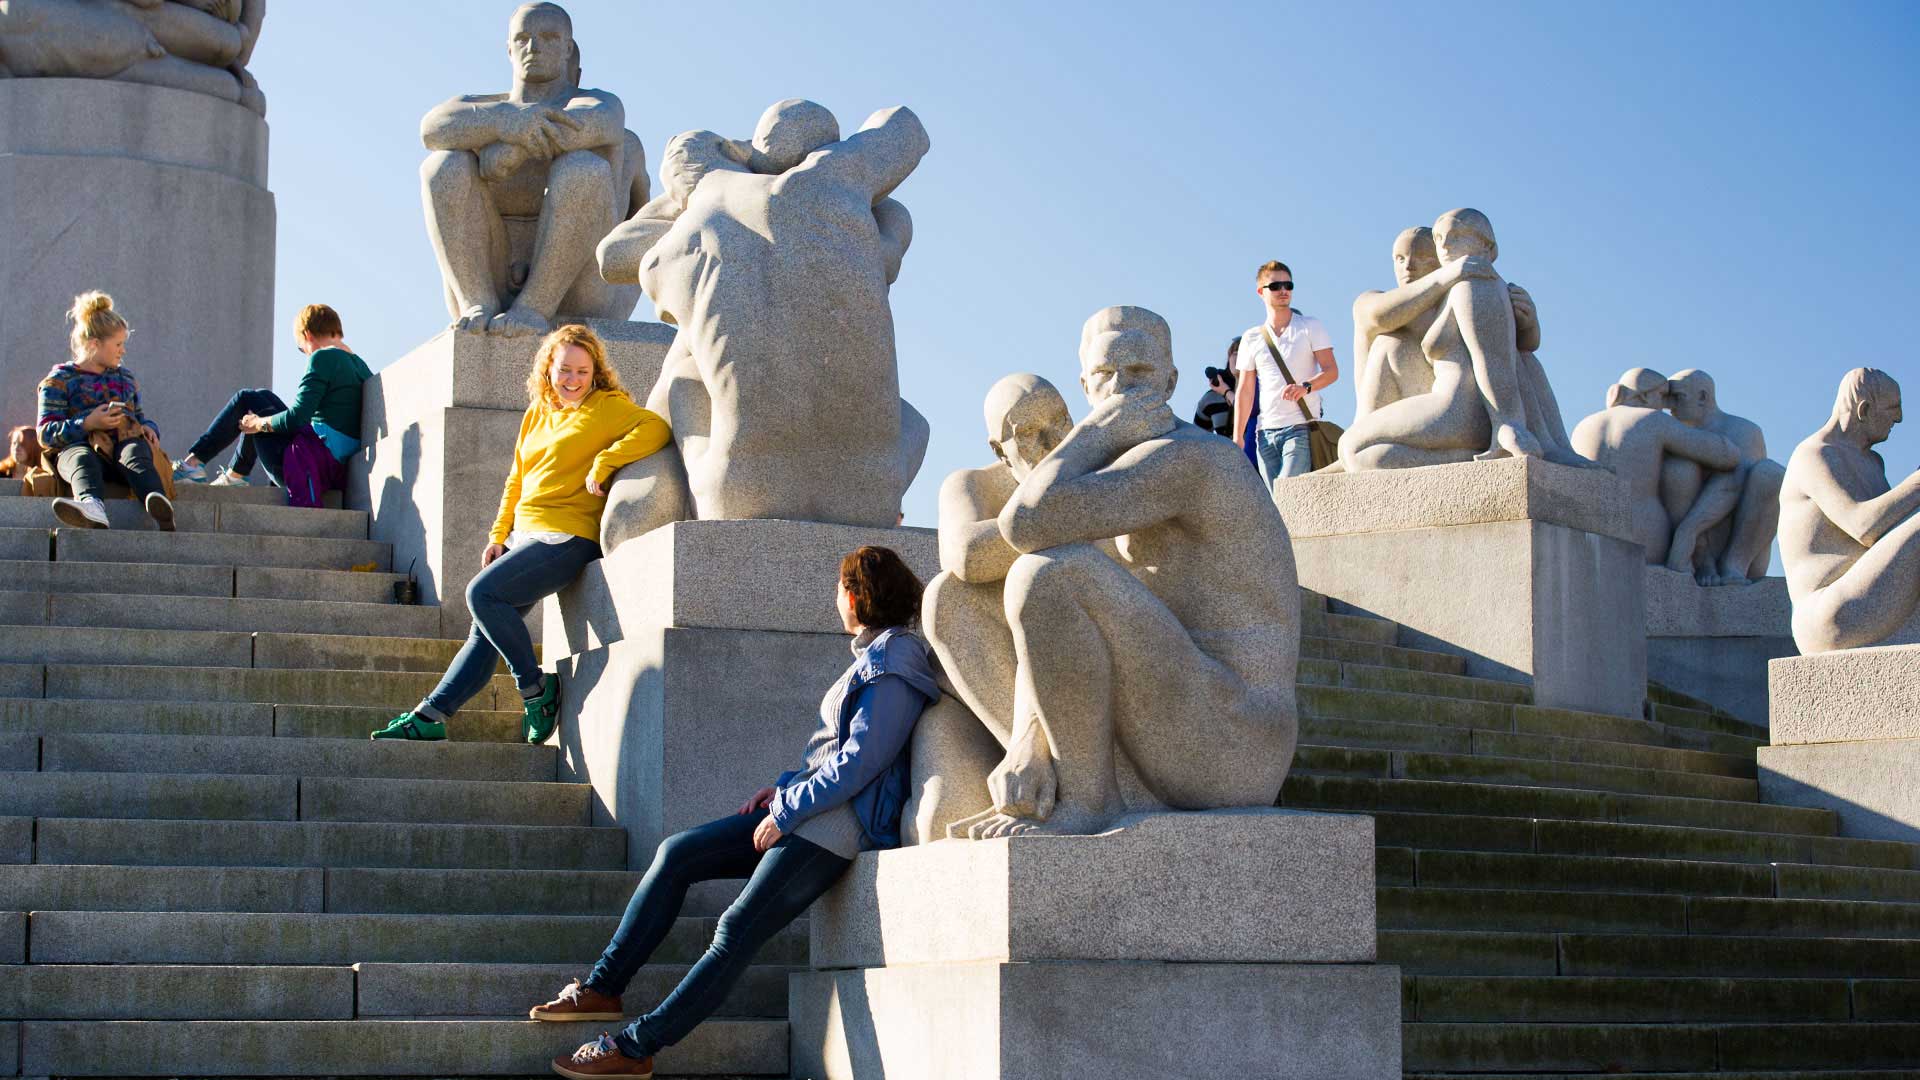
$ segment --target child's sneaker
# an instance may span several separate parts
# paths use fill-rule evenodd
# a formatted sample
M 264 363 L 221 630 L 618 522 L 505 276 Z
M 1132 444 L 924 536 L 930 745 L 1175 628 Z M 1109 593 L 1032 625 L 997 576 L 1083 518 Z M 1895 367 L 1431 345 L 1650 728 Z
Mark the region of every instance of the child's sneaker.
M 446 737 L 446 723 L 433 721 L 410 710 L 395 718 L 383 729 L 370 733 L 371 740 L 445 741 Z
M 556 672 L 544 675 L 542 691 L 533 697 L 524 699 L 524 709 L 522 732 L 526 742 L 533 745 L 543 744 L 552 734 L 557 724 L 560 707 L 560 681 Z
M 171 502 L 163 493 L 155 492 L 146 496 L 144 503 L 145 510 L 161 531 L 175 532 L 175 512 Z
M 105 504 L 98 498 L 89 496 L 77 498 L 55 498 L 52 504 L 53 513 L 61 524 L 74 528 L 91 529 L 102 529 L 110 527 Z
M 241 487 L 252 486 L 247 477 L 236 473 L 229 468 L 220 470 L 218 474 L 209 482 L 209 486 L 230 486 Z
M 173 466 L 172 477 L 176 483 L 206 484 L 208 480 L 204 466 L 200 464 L 187 465 L 177 461 Z

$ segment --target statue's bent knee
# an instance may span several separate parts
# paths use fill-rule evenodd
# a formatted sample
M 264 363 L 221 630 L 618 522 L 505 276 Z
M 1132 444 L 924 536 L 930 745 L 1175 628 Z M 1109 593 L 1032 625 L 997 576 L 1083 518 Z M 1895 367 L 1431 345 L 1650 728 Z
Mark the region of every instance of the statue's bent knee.
M 479 175 L 478 158 L 473 152 L 461 150 L 432 151 L 422 163 L 420 170 L 423 181 L 436 190 L 477 180 Z
M 612 168 L 605 159 L 590 151 L 572 151 L 556 157 L 550 165 L 548 177 L 548 196 L 593 196 L 611 198 L 614 181 Z

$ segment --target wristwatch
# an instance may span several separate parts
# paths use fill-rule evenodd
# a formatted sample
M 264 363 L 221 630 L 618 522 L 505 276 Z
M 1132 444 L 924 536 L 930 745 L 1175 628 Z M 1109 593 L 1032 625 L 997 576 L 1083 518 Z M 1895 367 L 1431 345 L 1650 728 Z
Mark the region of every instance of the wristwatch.
M 1304 381 L 1298 384 L 1301 389 L 1306 393 L 1311 393 L 1313 390 L 1310 381 Z

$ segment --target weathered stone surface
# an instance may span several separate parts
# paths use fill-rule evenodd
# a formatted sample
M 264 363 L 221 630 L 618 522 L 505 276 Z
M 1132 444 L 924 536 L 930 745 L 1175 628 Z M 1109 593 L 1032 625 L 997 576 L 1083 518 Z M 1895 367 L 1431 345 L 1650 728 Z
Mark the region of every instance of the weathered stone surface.
M 1453 464 L 1419 471 L 1387 470 L 1379 476 L 1320 473 L 1298 478 L 1274 492 L 1275 501 L 1293 539 L 1515 521 L 1540 521 L 1628 541 L 1634 540 L 1627 492 L 1614 477 L 1602 470 L 1568 468 L 1530 458 Z M 1340 596 L 1303 579 L 1302 584 L 1337 600 Z
M 1107 1080 L 1117 1076 L 1270 1077 L 1282 1080 L 1392 1080 L 1400 1075 L 1400 991 L 1398 970 L 1389 966 L 1251 964 L 1233 965 L 1061 963 L 1015 964 L 987 962 L 796 974 L 789 981 L 792 1075 L 837 1080 L 886 1075 L 932 1080 Z
M 1222 810 L 1129 817 L 1115 831 L 1093 836 L 1017 836 L 1001 840 L 937 843 L 861 855 L 847 875 L 812 911 L 812 963 L 816 969 L 996 960 L 1013 962 L 1078 960 L 1231 963 L 1358 963 L 1374 959 L 1373 828 L 1369 817 L 1276 810 Z
M 32 965 L 0 969 L 0 1017 L 28 1019 L 245 1020 L 352 1020 L 355 1016 L 355 976 L 350 967 L 183 966 L 162 964 L 102 965 Z
M 0 695 L 9 698 L 39 698 L 43 696 L 45 685 L 45 667 L 35 664 L 0 664 Z
M 210 418 L 213 400 L 241 387 L 270 385 L 275 324 L 273 310 L 275 207 L 267 182 L 267 127 L 260 117 L 239 106 L 198 93 L 105 79 L 8 78 L 0 84 L 0 226 L 10 252 L 0 276 L 0 402 L 30 402 L 66 337 L 63 315 L 75 294 L 94 287 L 112 293 L 137 331 L 126 365 L 140 377 L 142 407 L 171 444 L 192 437 Z M 92 223 L 87 229 L 66 228 L 73 220 Z M 99 5 L 64 3 L 59 7 L 89 9 Z
M 1771 740 L 1775 746 L 1867 740 L 1920 739 L 1920 646 L 1908 645 L 1845 650 L 1830 654 L 1776 659 L 1770 664 Z
M 223 5 L 100 5 L 59 0 L 15 4 L 0 28 L 0 66 L 13 78 L 117 80 L 202 94 L 264 116 L 265 99 L 252 75 L 246 71 L 264 20 L 265 0 Z
M 359 1017 L 476 1016 L 509 1016 L 524 1013 L 531 1004 L 551 999 L 557 990 L 583 975 L 583 965 L 575 964 L 397 964 L 369 963 L 357 964 L 357 1008 Z M 756 963 L 748 969 L 714 1015 L 720 1017 L 780 1017 L 786 1011 L 788 966 Z M 650 963 L 641 968 L 623 996 L 628 1017 L 638 1017 L 656 1006 L 675 988 L 688 969 L 685 965 Z
M 71 817 L 245 820 L 294 820 L 298 815 L 297 782 L 293 777 L 121 774 L 82 772 L 35 772 L 37 754 L 0 761 L 0 767 L 24 770 L 0 786 L 0 814 L 39 817 Z M 32 746 L 33 736 L 0 736 L 0 750 L 19 739 Z
M 932 530 L 849 526 L 795 521 L 729 520 L 672 522 L 626 544 L 587 568 L 574 583 L 545 603 L 545 654 L 557 658 L 608 646 L 640 628 L 679 627 L 842 634 L 833 598 L 840 558 L 864 544 L 893 548 L 923 580 L 937 570 L 936 538 Z
M 0 912 L 0 964 L 24 964 L 26 960 L 26 939 L 27 915 L 23 912 Z
M 0 877 L 0 910 L 82 910 L 318 912 L 325 906 L 326 871 L 316 868 L 211 867 L 145 867 L 43 864 L 8 867 Z
M 1784 467 L 1767 457 L 1765 436 L 1757 424 L 1719 409 L 1714 380 L 1704 371 L 1690 369 L 1677 373 L 1669 383 L 1667 406 L 1673 416 L 1693 429 L 1722 435 L 1738 450 L 1738 464 L 1730 470 L 1712 471 L 1686 460 L 1669 460 L 1660 477 L 1661 497 L 1673 522 L 1672 541 L 1666 562 L 1668 569 L 1691 575 L 1704 587 L 1743 584 L 1765 578 L 1778 523 Z
M 1758 750 L 1759 778 L 1761 796 L 1770 802 L 1831 809 L 1839 816 L 1841 832 L 1848 836 L 1920 843 L 1920 786 L 1914 783 L 1920 772 L 1920 738 L 1902 738 L 1762 747 Z

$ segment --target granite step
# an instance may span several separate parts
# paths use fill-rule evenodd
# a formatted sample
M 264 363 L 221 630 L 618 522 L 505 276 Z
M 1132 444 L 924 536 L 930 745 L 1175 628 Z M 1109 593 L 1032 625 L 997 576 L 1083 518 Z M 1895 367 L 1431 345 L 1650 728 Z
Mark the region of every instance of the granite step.
M 0 734 L 150 734 L 264 736 L 273 734 L 274 706 L 265 703 L 173 701 L 113 701 L 110 706 L 98 702 L 16 697 L 0 699 Z
M 1337 686 L 1503 704 L 1525 704 L 1531 701 L 1531 688 L 1517 683 L 1393 667 L 1302 658 L 1298 671 L 1298 683 L 1316 686 Z
M 32 964 L 0 968 L 0 1018 L 18 1020 L 354 1020 L 356 973 L 348 966 L 56 965 Z
M 1845 899 L 1896 902 L 1920 902 L 1920 871 L 1889 870 L 1861 867 L 1780 863 L 1773 866 L 1777 896 L 1816 899 Z
M 1415 1023 L 1403 1024 L 1403 1067 L 1410 1076 L 1472 1067 L 1477 1072 L 1543 1071 L 1670 1074 L 1685 1071 L 1704 1071 L 1720 1076 L 1734 1070 L 1798 1068 L 1821 1070 L 1820 1076 L 1839 1068 L 1909 1067 L 1920 1060 L 1920 1024 L 1787 1023 L 1706 1025 L 1696 1024 L 1479 1024 Z
M 1307 635 L 1301 638 L 1301 657 L 1308 659 L 1316 659 L 1394 667 L 1458 675 L 1465 674 L 1465 659 L 1458 656 L 1365 641 Z
M 288 634 L 375 634 L 386 637 L 440 638 L 440 612 L 437 607 L 234 597 L 73 595 L 54 593 L 47 622 L 60 627 L 107 627 L 177 631 L 264 631 Z
M 175 530 L 186 533 L 225 533 L 367 540 L 369 515 L 366 511 L 291 507 L 283 499 L 278 504 L 237 502 L 227 503 L 193 499 L 176 499 Z M 0 495 L 0 528 L 57 528 L 48 498 Z M 106 500 L 110 529 L 129 531 L 158 531 L 151 518 L 131 499 Z
M 1770 978 L 1854 978 L 1909 979 L 1920 967 L 1920 939 L 1700 936 L 1670 934 L 1517 932 L 1383 929 L 1379 933 L 1379 962 L 1401 965 L 1404 974 Z
M 229 773 L 261 776 L 387 778 L 538 782 L 558 779 L 558 750 L 554 746 L 436 743 L 158 735 L 48 735 L 41 740 L 41 768 L 48 772 L 170 773 Z
M 38 911 L 29 916 L 28 961 L 32 964 L 158 964 L 245 965 L 391 963 L 516 963 L 570 965 L 576 975 L 600 955 L 621 920 L 615 916 L 133 912 Z M 680 917 L 652 956 L 659 963 L 690 964 L 704 954 L 718 920 L 714 918 Z M 755 956 L 759 962 L 777 965 L 806 964 L 807 938 L 805 927 L 788 926 L 771 938 Z
M 1772 864 L 1780 861 L 1866 867 L 1904 871 L 1916 869 L 1913 845 L 1871 840 L 1600 821 L 1573 822 L 1534 818 L 1376 811 L 1376 841 L 1379 845 L 1426 850 L 1518 852 L 1551 855 L 1669 859 Z
M 393 868 L 332 868 L 327 871 L 326 909 L 331 912 L 414 914 L 509 914 L 620 915 L 644 875 L 638 870 L 548 870 Z M 718 916 L 734 900 L 744 883 L 739 880 L 717 880 L 693 884 L 681 909 L 684 916 Z
M 255 635 L 251 667 L 262 668 L 325 669 L 343 671 L 401 671 L 444 674 L 465 642 L 430 636 L 365 636 L 357 634 L 259 632 Z M 437 608 L 385 606 L 392 610 L 434 613 L 433 624 L 437 627 Z M 505 661 L 496 661 L 496 674 L 506 674 Z
M 118 666 L 198 666 L 444 672 L 462 643 L 431 637 L 380 637 L 345 634 L 249 632 L 242 621 L 229 630 L 149 629 L 87 625 L 62 627 L 58 633 L 49 633 L 46 627 L 21 625 L 5 611 L 4 597 L 30 594 L 0 594 L 0 655 L 30 655 L 43 662 L 65 664 L 103 663 Z M 437 615 L 419 622 L 438 628 Z M 247 603 L 276 603 L 256 600 Z
M 375 571 L 391 571 L 391 545 L 369 540 L 357 540 L 222 533 L 208 534 L 59 529 L 54 532 L 54 550 L 57 561 L 164 563 L 220 566 L 339 570 L 369 563 Z M 25 555 L 6 555 L 10 558 L 32 558 Z M 0 544 L 0 555 L 7 550 Z
M 1528 1023 L 1845 1022 L 1861 1012 L 1874 1013 L 1878 1002 L 1920 994 L 1920 980 L 1852 980 L 1844 979 L 1515 976 L 1455 976 L 1427 975 L 1412 977 L 1414 1007 L 1405 1014 L 1408 1021 Z
M 1732 801 L 1758 801 L 1758 785 L 1754 779 L 1563 761 L 1407 751 L 1392 753 L 1392 774 L 1395 778 L 1449 782 L 1458 781 L 1529 786 L 1544 786 Z
M 0 816 L 77 818 L 81 817 L 296 821 L 300 811 L 299 781 L 292 777 L 237 775 L 164 775 L 69 771 L 61 772 L 0 772 Z
M 308 777 L 298 781 L 299 818 L 308 821 L 357 822 L 406 821 L 424 825 L 435 824 L 556 826 L 592 824 L 592 785 L 552 782 L 508 782 L 496 780 L 321 778 Z
M 551 1058 L 598 1037 L 608 1024 L 541 1024 L 520 1017 L 511 1019 L 303 1021 L 25 1021 L 19 1023 L 19 1066 L 29 1076 L 290 1076 L 297 1075 L 374 1076 L 403 1074 L 439 1077 L 548 1076 Z M 687 1039 L 656 1056 L 659 1076 L 786 1077 L 788 1060 L 788 1026 L 784 1020 L 717 1019 L 696 1027 Z
M 394 584 L 407 580 L 403 573 L 344 570 L 240 566 L 234 568 L 233 596 L 243 598 L 332 601 L 377 604 L 392 604 Z
M 1375 617 L 1346 614 L 1335 614 L 1303 607 L 1301 611 L 1302 634 L 1382 645 L 1396 645 L 1398 637 L 1399 624 Z
M 0 528 L 0 560 L 11 561 L 50 561 L 52 557 L 52 539 L 48 528 Z
M 1376 721 L 1305 717 L 1301 724 L 1301 745 L 1380 750 L 1402 750 L 1608 765 L 1666 772 L 1688 772 L 1752 779 L 1757 773 L 1754 757 L 1582 738 L 1572 738 Z
M 0 593 L 16 591 L 57 592 L 70 594 L 159 595 L 341 601 L 364 603 L 391 603 L 393 583 L 405 580 L 404 574 L 159 563 L 86 562 L 50 562 L 43 556 L 39 561 L 0 561 Z
M 1425 887 L 1382 887 L 1375 893 L 1381 929 L 1426 930 L 1549 931 L 1559 933 L 1633 933 L 1738 936 L 1920 938 L 1920 904 L 1615 893 Z
M 1487 851 L 1423 850 L 1390 847 L 1376 849 L 1379 884 L 1468 889 L 1498 889 L 1579 892 L 1593 891 L 1631 893 L 1766 897 L 1776 895 L 1773 869 L 1767 864 L 1675 859 L 1641 859 Z
M 1832 1070 L 1817 1068 L 1812 1070 L 1737 1069 L 1729 1071 L 1640 1073 L 1649 1080 L 1920 1080 L 1920 1069 L 1904 1069 Z M 1497 1075 L 1500 1080 L 1615 1080 L 1628 1074 L 1613 1072 L 1500 1073 L 1496 1074 L 1422 1071 L 1403 1073 L 1407 1080 L 1480 1080 L 1489 1075 Z
M 314 868 L 117 866 L 33 864 L 29 865 L 0 865 L 0 911 L 74 910 L 87 911 L 184 911 L 321 912 L 326 902 L 327 870 Z
M 1291 807 L 1358 812 L 1394 811 L 1510 817 L 1533 817 L 1577 821 L 1606 821 L 1797 834 L 1831 838 L 1837 831 L 1837 817 L 1829 810 L 1737 801 L 1507 784 L 1381 779 L 1293 774 L 1287 777 L 1279 803 Z
M 316 738 L 366 740 L 370 732 L 382 727 L 407 706 L 358 707 L 354 706 L 278 705 L 273 707 L 273 733 L 280 738 Z M 447 725 L 448 741 L 522 744 L 522 709 L 490 710 L 468 707 L 461 710 Z
M 475 825 L 416 825 L 400 823 L 192 821 L 82 818 L 41 818 L 33 823 L 33 861 L 52 864 L 259 867 L 374 867 L 614 870 L 625 869 L 628 839 L 624 828 Z M 5 854 L 4 835 L 0 835 L 0 856 Z
M 200 503 L 216 503 L 224 506 L 243 505 L 288 508 L 285 490 L 266 483 L 264 476 L 256 475 L 252 484 L 244 486 L 217 486 L 202 484 L 176 484 L 176 502 L 181 504 Z M 326 509 L 339 509 L 343 501 L 342 492 L 336 490 L 323 493 L 322 502 Z
M 1650 706 L 1651 720 L 1673 727 L 1687 728 L 1764 740 L 1770 736 L 1766 726 L 1751 723 L 1721 712 L 1653 702 Z
M 571 980 L 581 977 L 583 962 L 557 964 L 479 963 L 424 963 L 402 964 L 371 962 L 356 964 L 359 1018 L 421 1016 L 469 1017 L 523 1014 L 534 1005 L 549 1000 Z M 755 963 L 746 972 L 714 1016 L 784 1018 L 787 1014 L 787 975 L 805 968 L 781 964 Z M 642 1016 L 670 993 L 689 969 L 684 965 L 665 963 L 643 966 L 623 996 L 623 1004 L 629 1017 Z
M 45 667 L 43 689 L 37 694 L 10 690 L 6 672 L 0 670 L 0 695 L 105 701 L 264 702 L 276 704 L 351 705 L 388 710 L 388 718 L 410 708 L 439 683 L 438 673 L 328 671 L 324 670 L 69 665 L 55 664 Z M 496 711 L 506 704 L 517 710 L 521 701 L 510 677 L 498 676 L 469 705 L 476 709 Z

